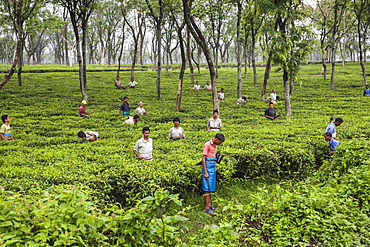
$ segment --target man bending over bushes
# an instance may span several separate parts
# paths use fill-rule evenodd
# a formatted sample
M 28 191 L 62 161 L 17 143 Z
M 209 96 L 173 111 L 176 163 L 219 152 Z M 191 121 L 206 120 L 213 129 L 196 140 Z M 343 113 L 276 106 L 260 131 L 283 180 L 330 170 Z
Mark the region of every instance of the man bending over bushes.
M 340 142 L 333 138 L 332 134 L 330 132 L 326 132 L 324 135 L 324 139 L 329 142 L 329 146 L 330 146 L 331 153 L 335 151 L 335 147 L 338 147 L 340 143 Z
M 217 133 L 215 137 L 210 139 L 211 140 L 205 143 L 203 148 L 202 165 L 202 189 L 204 192 L 204 212 L 214 215 L 215 214 L 214 210 L 216 209 L 211 203 L 210 192 L 214 192 L 216 189 L 216 156 L 217 146 L 223 143 L 225 139 L 224 135 L 221 133 Z
M 144 159 L 151 161 L 152 159 L 152 152 L 153 148 L 152 144 L 152 140 L 150 137 L 149 139 L 150 131 L 149 127 L 144 127 L 142 130 L 143 137 L 137 141 L 135 146 L 133 150 L 134 154 L 138 157 L 139 160 Z

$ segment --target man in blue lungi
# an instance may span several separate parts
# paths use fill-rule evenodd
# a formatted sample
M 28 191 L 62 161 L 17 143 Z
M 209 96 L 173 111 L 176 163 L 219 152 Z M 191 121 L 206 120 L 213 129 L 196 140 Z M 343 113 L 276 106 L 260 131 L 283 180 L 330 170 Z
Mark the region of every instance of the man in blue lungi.
M 214 192 L 216 189 L 216 156 L 217 146 L 224 142 L 225 138 L 222 133 L 217 133 L 215 137 L 210 139 L 210 141 L 206 142 L 203 147 L 202 166 L 202 189 L 204 192 L 204 212 L 211 214 L 215 214 L 215 207 L 211 203 L 210 192 Z

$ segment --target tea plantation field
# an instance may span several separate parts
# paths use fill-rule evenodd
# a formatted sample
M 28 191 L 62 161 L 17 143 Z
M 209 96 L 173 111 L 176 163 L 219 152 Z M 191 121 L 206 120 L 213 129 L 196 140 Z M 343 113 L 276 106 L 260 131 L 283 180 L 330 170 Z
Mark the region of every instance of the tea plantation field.
M 217 88 L 224 88 L 226 101 L 220 102 L 220 116 L 226 141 L 217 149 L 223 153 L 230 153 L 218 167 L 218 192 L 213 198 L 218 207 L 218 216 L 212 217 L 202 212 L 203 199 L 200 193 L 200 166 L 196 165 L 200 160 L 202 147 L 215 134 L 206 130 L 206 122 L 212 115 L 211 91 L 194 92 L 187 73 L 183 88 L 182 112 L 175 111 L 179 70 L 170 70 L 169 76 L 163 75 L 161 99 L 156 97 L 156 72 L 144 67 L 135 72 L 135 79 L 139 84 L 137 88 L 117 90 L 113 84 L 115 77 L 114 66 L 91 66 L 87 76 L 89 98 L 87 108 L 91 118 L 78 117 L 77 110 L 82 99 L 79 89 L 78 72 L 56 70 L 72 70 L 68 67 L 49 65 L 24 67 L 23 86 L 18 87 L 14 76 L 0 93 L 0 114 L 10 115 L 12 132 L 16 142 L 0 141 L 0 245 L 13 246 L 370 246 L 369 219 L 369 154 L 370 119 L 368 107 L 370 98 L 361 96 L 364 88 L 359 64 L 351 63 L 343 67 L 337 64 L 335 90 L 330 90 L 329 81 L 323 81 L 320 64 L 302 66 L 301 81 L 296 83 L 292 97 L 292 117 L 285 117 L 284 101 L 279 101 L 275 107 L 280 117 L 272 122 L 262 117 L 268 103 L 259 101 L 264 69 L 258 67 L 259 87 L 254 87 L 250 73 L 244 80 L 242 93 L 249 96 L 246 105 L 235 105 L 237 76 L 236 68 L 221 68 Z M 149 126 L 154 144 L 153 161 L 138 161 L 132 150 L 136 142 L 141 136 L 141 128 Z M 129 97 L 129 103 L 135 107 L 142 101 L 147 112 L 135 126 L 123 125 L 124 119 L 118 114 L 123 96 Z M 328 146 L 322 136 L 331 114 L 344 119 L 344 123 L 336 129 L 341 144 L 335 155 L 330 155 Z M 179 117 L 187 139 L 169 142 L 168 135 L 174 117 Z M 268 86 L 268 96 L 273 88 L 283 99 L 283 86 L 280 72 L 273 71 Z M 76 135 L 81 130 L 99 131 L 100 137 L 96 142 L 83 142 Z M 209 78 L 207 70 L 203 69 L 196 77 L 202 87 Z M 124 84 L 129 82 L 130 71 L 123 71 L 120 76 Z M 32 73 L 37 70 L 55 70 L 54 72 Z M 6 70 L 7 65 L 0 65 L 0 69 Z

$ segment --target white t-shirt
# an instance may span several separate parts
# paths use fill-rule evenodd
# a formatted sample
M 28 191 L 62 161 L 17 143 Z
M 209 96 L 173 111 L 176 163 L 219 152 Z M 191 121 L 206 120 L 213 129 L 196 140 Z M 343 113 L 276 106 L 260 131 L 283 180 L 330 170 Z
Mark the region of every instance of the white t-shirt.
M 89 141 L 96 138 L 96 140 L 99 136 L 99 133 L 94 131 L 86 131 L 84 132 L 86 136 L 85 137 L 84 139 L 88 141 Z
M 129 87 L 134 87 L 139 84 L 135 81 L 130 81 L 128 84 Z
M 201 86 L 196 84 L 195 84 L 193 88 L 195 90 L 200 90 L 201 88 Z
M 218 99 L 223 100 L 224 100 L 224 93 L 220 92 L 218 95 Z
M 139 115 L 143 115 L 146 114 L 146 110 L 142 107 L 138 107 L 137 109 L 136 107 L 135 114 Z
M 276 93 L 271 93 L 269 97 L 270 99 L 275 100 L 276 100 Z
M 204 88 L 204 90 L 211 90 L 212 88 L 212 86 L 207 84 Z
M 128 119 L 123 122 L 125 124 L 127 124 L 134 125 L 135 123 L 133 119 L 133 117 L 129 116 Z
M 169 134 L 169 138 L 172 139 L 184 138 L 185 137 L 184 133 L 184 129 L 181 127 L 177 127 L 179 128 L 172 127 L 170 130 Z

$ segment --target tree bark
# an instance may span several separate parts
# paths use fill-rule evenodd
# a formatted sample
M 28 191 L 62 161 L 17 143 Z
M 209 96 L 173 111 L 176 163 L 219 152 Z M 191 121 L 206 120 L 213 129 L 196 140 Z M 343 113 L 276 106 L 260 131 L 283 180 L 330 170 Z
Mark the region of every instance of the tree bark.
M 286 112 L 286 116 L 291 116 L 292 114 L 291 110 L 290 93 L 290 85 L 288 77 L 288 71 L 284 70 L 283 75 L 284 86 L 285 108 Z
M 21 0 L 17 2 L 16 3 L 15 15 L 16 19 L 17 35 L 17 40 L 16 53 L 13 62 L 12 66 L 9 71 L 7 75 L 5 75 L 3 80 L 1 81 L 0 86 L 1 90 L 10 79 L 14 73 L 19 60 L 21 60 L 21 53 L 23 41 L 23 22 L 21 18 L 22 13 L 23 1 Z
M 238 8 L 237 15 L 237 71 L 238 77 L 237 92 L 237 96 L 238 100 L 241 96 L 242 98 L 242 55 L 241 40 L 240 33 L 241 27 L 242 7 L 242 3 L 240 0 L 238 1 L 237 2 L 237 10 Z
M 176 107 L 177 111 L 181 111 L 181 107 L 182 91 L 183 82 L 185 69 L 186 67 L 186 58 L 183 35 L 182 36 L 182 31 L 185 25 L 185 23 L 184 21 L 180 27 L 177 23 L 177 29 L 179 41 L 180 48 L 181 54 L 181 58 L 182 62 L 179 76 L 178 89 L 177 96 Z
M 190 43 L 191 42 L 190 37 L 190 32 L 187 28 L 187 33 L 186 52 L 187 60 L 189 65 L 190 73 L 189 75 L 191 79 L 191 83 L 194 84 L 195 84 L 194 73 L 194 68 L 192 63 L 191 54 L 192 53 Z
M 210 76 L 211 80 L 212 88 L 213 106 L 214 110 L 218 110 L 219 108 L 219 104 L 217 96 L 216 74 L 215 71 L 211 55 L 209 49 L 207 45 L 207 42 L 201 31 L 195 22 L 191 14 L 190 7 L 188 4 L 189 0 L 182 0 L 183 4 L 183 9 L 186 23 L 192 35 L 200 47 L 201 47 L 204 54 L 206 58 L 209 69 Z
M 268 55 L 268 57 L 265 70 L 264 77 L 263 88 L 262 86 L 261 100 L 263 103 L 266 99 L 266 96 L 267 86 L 270 74 L 270 72 L 272 65 L 272 51 L 270 51 Z

